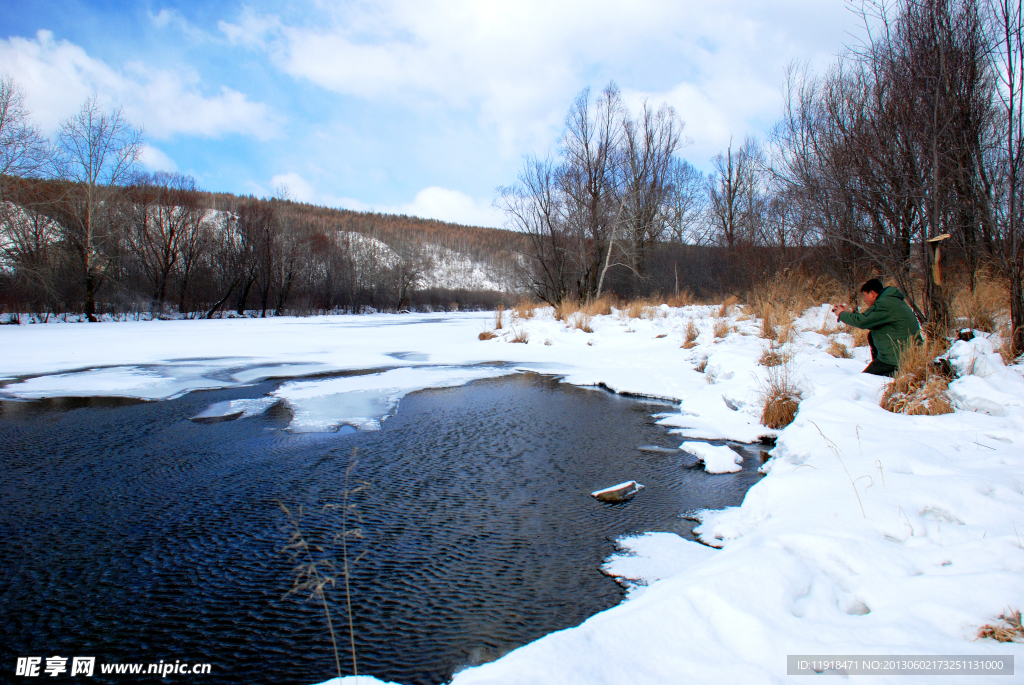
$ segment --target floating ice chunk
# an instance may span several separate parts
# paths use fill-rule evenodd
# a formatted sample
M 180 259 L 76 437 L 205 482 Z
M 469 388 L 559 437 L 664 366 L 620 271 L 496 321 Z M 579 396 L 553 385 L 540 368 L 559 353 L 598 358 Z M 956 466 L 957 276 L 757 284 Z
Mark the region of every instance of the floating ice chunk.
M 728 446 L 716 446 L 701 442 L 686 442 L 680 445 L 680 449 L 697 457 L 705 464 L 705 470 L 709 473 L 720 474 L 740 471 L 743 457 Z
M 424 389 L 460 386 L 472 381 L 515 373 L 514 369 L 489 366 L 467 367 L 418 367 L 393 369 L 385 372 L 327 379 L 286 383 L 273 393 L 274 397 L 285 400 L 292 409 L 293 417 L 288 429 L 294 432 L 331 432 L 346 424 L 361 430 L 378 430 L 383 420 L 394 414 L 401 398 L 409 393 Z
M 197 423 L 213 423 L 233 420 L 260 414 L 281 400 L 275 397 L 267 397 L 254 399 L 241 399 L 219 402 L 212 404 L 195 416 L 190 419 Z
M 631 480 L 600 490 L 592 492 L 590 495 L 603 502 L 615 503 L 627 501 L 633 497 L 640 491 L 646 487 L 636 482 Z

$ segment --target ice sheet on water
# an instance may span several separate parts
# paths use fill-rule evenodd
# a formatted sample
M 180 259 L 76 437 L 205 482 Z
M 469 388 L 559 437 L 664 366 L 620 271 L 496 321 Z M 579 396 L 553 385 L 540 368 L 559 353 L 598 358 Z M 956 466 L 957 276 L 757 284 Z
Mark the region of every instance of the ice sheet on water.
M 293 418 L 288 428 L 292 432 L 329 432 L 347 424 L 361 430 L 378 430 L 383 420 L 394 414 L 401 398 L 409 393 L 429 388 L 455 387 L 476 380 L 515 373 L 515 369 L 490 366 L 458 367 L 456 366 L 399 368 L 378 373 L 319 380 L 288 382 L 273 393 L 274 397 L 286 401 L 293 411 Z
M 76 372 L 56 374 L 34 377 L 4 387 L 3 394 L 16 398 L 29 399 L 49 397 L 101 396 L 116 397 L 131 397 L 154 400 L 171 398 L 195 389 L 223 387 L 224 383 L 202 376 L 208 367 L 177 365 L 172 370 L 155 367 L 124 366 L 90 369 Z
M 210 405 L 204 410 L 191 419 L 195 421 L 200 422 L 208 421 L 212 422 L 218 419 L 227 420 L 227 417 L 244 418 L 261 414 L 280 401 L 276 396 L 252 399 L 240 399 L 218 402 Z

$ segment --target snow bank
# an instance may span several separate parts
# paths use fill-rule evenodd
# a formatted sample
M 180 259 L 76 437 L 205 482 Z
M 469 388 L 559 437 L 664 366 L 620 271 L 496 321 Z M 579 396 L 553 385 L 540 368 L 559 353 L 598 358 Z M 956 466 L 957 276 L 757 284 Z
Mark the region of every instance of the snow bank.
M 530 369 L 562 376 L 566 381 L 681 402 L 661 423 L 691 445 L 696 439 L 750 441 L 769 435 L 777 439 L 762 480 L 751 488 L 740 507 L 700 512 L 699 539 L 717 550 L 663 535 L 621 541 L 630 556 L 609 559 L 606 570 L 637 586 L 626 601 L 574 628 L 550 634 L 491 663 L 457 673 L 454 685 L 525 683 L 777 683 L 785 681 L 786 654 L 929 654 L 1024 655 L 1024 645 L 975 640 L 980 627 L 1009 609 L 1024 609 L 1024 385 L 1020 366 L 1006 368 L 984 338 L 953 346 L 949 360 L 963 375 L 949 386 L 958 411 L 939 417 L 888 414 L 877 405 L 887 379 L 861 374 L 870 353 L 845 334 L 827 334 L 818 307 L 797 321 L 795 336 L 784 348 L 802 398 L 795 422 L 778 432 L 760 425 L 760 387 L 767 371 L 757 363 L 768 343 L 758 338 L 759 324 L 735 307 L 724 338 L 714 336 L 716 306 L 649 309 L 648 318 L 594 317 L 590 333 L 568 328 L 544 310 L 534 319 L 509 323 L 490 341 L 476 339 L 494 321 L 491 314 L 413 315 L 0 327 L 0 376 L 11 379 L 0 392 L 14 397 L 115 392 L 153 398 L 213 384 L 221 387 L 309 370 L 375 370 L 374 375 L 286 382 L 274 396 L 291 403 L 300 422 L 330 427 L 354 417 L 375 421 L 392 409 L 391 399 L 420 386 L 464 382 L 474 374 Z M 359 392 L 376 393 L 372 411 L 341 408 Z M 854 359 L 837 359 L 826 353 L 832 339 L 851 347 Z M 929 678 L 878 676 L 871 683 L 925 683 Z M 690 350 L 681 347 L 691 320 L 701 333 Z M 527 333 L 529 344 L 511 344 L 512 331 Z M 945 683 L 968 682 L 950 675 Z

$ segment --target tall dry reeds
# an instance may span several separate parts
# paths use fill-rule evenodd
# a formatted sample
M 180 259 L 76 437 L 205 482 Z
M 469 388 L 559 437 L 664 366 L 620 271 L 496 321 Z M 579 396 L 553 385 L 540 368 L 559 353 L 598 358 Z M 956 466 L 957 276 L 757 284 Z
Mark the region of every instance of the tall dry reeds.
M 761 424 L 769 428 L 781 429 L 793 422 L 798 411 L 801 393 L 794 380 L 791 362 L 787 361 L 780 364 L 768 367 L 765 378 L 760 384 L 759 393 L 762 404 Z
M 494 330 L 501 330 L 503 327 L 503 319 L 504 307 L 499 305 L 495 310 L 494 315 Z
M 685 330 L 685 339 L 681 347 L 685 349 L 690 349 L 696 346 L 696 340 L 699 336 L 700 331 L 692 319 L 689 319 Z
M 1002 321 L 1008 320 L 1009 287 L 1005 280 L 982 274 L 977 280 L 973 291 L 968 287 L 961 288 L 953 298 L 952 309 L 958 325 L 988 332 L 995 332 Z
M 944 340 L 931 340 L 921 344 L 908 344 L 901 350 L 898 366 L 893 379 L 885 388 L 880 403 L 881 407 L 891 412 L 912 415 L 940 415 L 954 412 L 948 392 L 948 378 L 942 374 L 941 369 L 932 363 L 934 359 L 945 351 L 946 345 Z
M 521 298 L 512 310 L 514 318 L 522 320 L 527 320 L 533 318 L 536 312 L 537 304 L 526 298 Z

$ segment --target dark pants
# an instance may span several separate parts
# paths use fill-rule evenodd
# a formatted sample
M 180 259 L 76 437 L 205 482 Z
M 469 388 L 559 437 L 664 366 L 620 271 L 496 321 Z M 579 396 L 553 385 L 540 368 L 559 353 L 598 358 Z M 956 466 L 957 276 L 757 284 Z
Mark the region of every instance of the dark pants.
M 865 373 L 882 376 L 894 376 L 897 367 L 874 359 L 862 372 Z
M 896 366 L 882 362 L 877 359 L 877 350 L 869 331 L 868 339 L 872 357 L 871 363 L 864 369 L 862 373 L 867 373 L 882 376 L 894 376 L 897 369 Z

